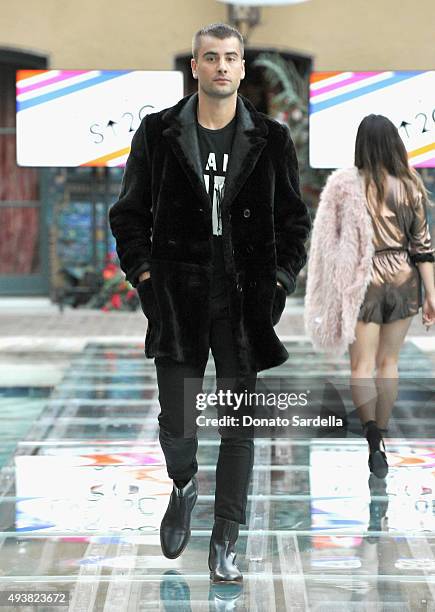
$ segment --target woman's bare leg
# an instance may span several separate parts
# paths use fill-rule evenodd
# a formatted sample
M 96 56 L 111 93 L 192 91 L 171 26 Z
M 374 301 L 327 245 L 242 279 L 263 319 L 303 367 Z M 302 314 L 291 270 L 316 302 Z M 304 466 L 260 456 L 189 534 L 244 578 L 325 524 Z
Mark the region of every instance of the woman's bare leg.
M 378 398 L 376 406 L 375 419 L 378 425 L 381 429 L 387 429 L 390 416 L 396 400 L 398 392 L 398 368 L 399 354 L 404 342 L 407 333 L 413 317 L 409 317 L 387 324 L 383 324 L 380 329 L 379 346 L 376 356 L 376 383 L 378 394 Z
M 371 420 L 376 420 L 376 410 L 377 392 L 375 382 L 373 377 L 376 363 L 376 356 L 378 349 L 380 325 L 371 322 L 367 323 L 358 320 L 356 328 L 356 334 L 355 341 L 349 346 L 349 350 L 351 363 L 351 389 L 353 402 L 358 411 L 360 419 L 363 424 Z

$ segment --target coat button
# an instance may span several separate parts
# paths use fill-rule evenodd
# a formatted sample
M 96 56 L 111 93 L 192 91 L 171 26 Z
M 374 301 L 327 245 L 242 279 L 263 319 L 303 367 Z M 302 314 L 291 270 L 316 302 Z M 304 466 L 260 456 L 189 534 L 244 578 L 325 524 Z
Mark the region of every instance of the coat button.
M 245 210 L 244 208 L 243 215 L 245 218 L 249 218 L 251 214 L 251 212 L 249 208 L 246 208 Z
M 247 247 L 246 245 L 246 253 L 248 254 L 252 254 L 254 250 L 254 249 L 252 245 L 248 245 Z
M 238 282 L 236 286 L 237 290 L 237 291 L 242 292 L 243 290 L 243 288 L 241 284 L 239 283 Z

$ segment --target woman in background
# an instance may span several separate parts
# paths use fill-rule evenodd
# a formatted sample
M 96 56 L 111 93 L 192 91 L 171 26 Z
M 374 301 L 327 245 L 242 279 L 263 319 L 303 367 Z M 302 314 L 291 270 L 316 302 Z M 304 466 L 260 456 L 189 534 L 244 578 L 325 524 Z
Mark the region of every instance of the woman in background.
M 352 397 L 357 409 L 369 447 L 369 468 L 379 479 L 386 476 L 388 467 L 383 439 L 398 391 L 398 367 L 399 353 L 413 317 L 422 306 L 422 322 L 428 329 L 435 321 L 434 255 L 427 220 L 427 192 L 418 173 L 409 166 L 406 149 L 394 124 L 383 115 L 369 115 L 363 119 L 358 129 L 355 146 L 355 167 L 333 172 L 329 177 L 322 193 L 314 222 L 310 249 L 304 314 L 306 330 L 316 348 L 342 355 L 348 348 L 350 356 Z M 426 291 L 423 301 L 421 280 Z

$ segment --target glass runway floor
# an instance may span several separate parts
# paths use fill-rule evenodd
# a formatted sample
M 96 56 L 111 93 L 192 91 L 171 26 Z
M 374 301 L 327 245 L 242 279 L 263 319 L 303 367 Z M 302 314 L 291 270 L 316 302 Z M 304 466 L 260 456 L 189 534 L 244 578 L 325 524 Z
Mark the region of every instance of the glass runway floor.
M 243 586 L 211 586 L 207 564 L 208 550 L 213 518 L 215 470 L 220 436 L 199 436 L 199 497 L 192 516 L 192 535 L 188 547 L 177 560 L 166 559 L 160 550 L 159 527 L 172 488 L 158 441 L 158 396 L 154 363 L 144 358 L 142 345 L 90 343 L 72 362 L 63 379 L 48 398 L 35 398 L 37 410 L 26 412 L 27 397 L 15 403 L 22 425 L 27 424 L 13 454 L 0 470 L 0 595 L 10 590 L 68 592 L 69 606 L 0 607 L 0 609 L 96 611 L 176 610 L 317 611 L 435 611 L 435 446 L 434 355 L 407 341 L 399 365 L 405 380 L 386 442 L 390 471 L 385 481 L 369 475 L 367 445 L 350 417 L 346 434 L 255 439 L 255 467 L 249 490 L 247 524 L 241 527 L 236 557 L 244 576 Z M 329 361 L 318 356 L 303 339 L 286 343 L 291 358 L 282 367 L 259 374 L 266 377 L 347 375 L 347 359 Z M 424 380 L 425 393 L 412 392 L 412 380 Z M 206 372 L 213 377 L 213 363 L 211 359 Z M 2 428 L 13 427 L 5 416 Z

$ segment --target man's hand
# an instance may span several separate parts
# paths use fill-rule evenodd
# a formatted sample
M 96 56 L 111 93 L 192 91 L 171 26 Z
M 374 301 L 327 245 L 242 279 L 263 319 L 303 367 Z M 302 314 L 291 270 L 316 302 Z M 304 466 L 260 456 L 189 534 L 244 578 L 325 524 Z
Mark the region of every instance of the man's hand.
M 151 272 L 147 271 L 145 272 L 144 272 L 139 276 L 138 281 L 140 282 L 149 278 L 150 277 L 150 273 Z

